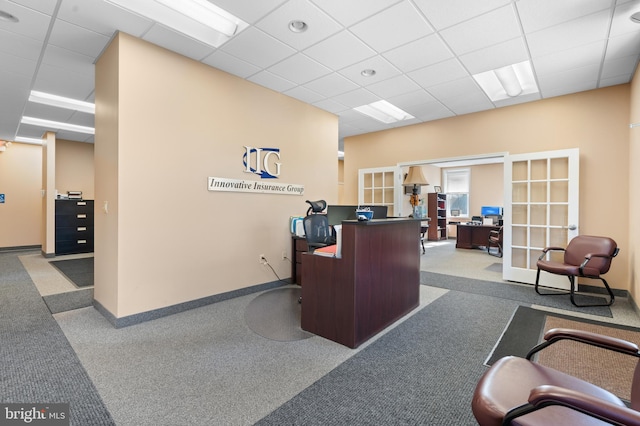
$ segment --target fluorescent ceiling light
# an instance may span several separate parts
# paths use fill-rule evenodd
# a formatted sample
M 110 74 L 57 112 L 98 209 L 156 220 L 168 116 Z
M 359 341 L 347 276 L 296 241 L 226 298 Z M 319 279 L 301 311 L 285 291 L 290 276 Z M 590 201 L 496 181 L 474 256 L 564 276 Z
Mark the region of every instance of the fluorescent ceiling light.
M 492 101 L 497 101 L 507 99 L 518 96 L 539 92 L 533 73 L 531 65 L 529 61 L 525 61 L 513 65 L 473 75 L 476 81 Z
M 214 47 L 219 47 L 233 36 L 248 27 L 247 23 L 206 0 L 106 0 L 107 2 L 157 22 L 169 28 Z
M 37 91 L 31 91 L 28 101 L 47 105 L 68 109 L 94 114 L 95 114 L 95 106 L 93 103 L 81 101 L 73 99 L 55 95 Z
M 83 126 L 66 123 L 47 120 L 31 117 L 24 116 L 21 121 L 21 123 L 33 125 L 46 128 L 47 129 L 64 130 L 81 133 L 90 134 L 95 134 L 95 129 L 90 127 Z
M 42 139 L 38 138 L 20 137 L 16 137 L 14 142 L 18 142 L 30 144 L 42 145 Z
M 339 149 L 338 154 L 338 158 L 340 159 L 344 159 L 344 151 L 340 151 Z
M 357 111 L 361 113 L 384 123 L 388 124 L 409 119 L 415 118 L 415 117 L 386 101 L 382 100 L 369 104 L 354 108 Z

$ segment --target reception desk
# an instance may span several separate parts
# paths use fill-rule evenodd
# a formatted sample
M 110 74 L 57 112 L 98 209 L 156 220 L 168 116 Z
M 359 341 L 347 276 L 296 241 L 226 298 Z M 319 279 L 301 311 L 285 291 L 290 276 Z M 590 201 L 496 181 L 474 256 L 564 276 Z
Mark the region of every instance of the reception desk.
M 457 224 L 457 233 L 456 248 L 463 248 L 470 249 L 476 247 L 487 247 L 489 235 L 492 230 L 499 230 L 500 226 L 488 225 L 475 225 Z
M 328 257 L 306 253 L 302 254 L 302 294 L 301 325 L 302 329 L 352 348 L 357 347 L 415 308 L 419 305 L 420 254 L 419 246 L 421 224 L 419 220 L 404 218 L 363 221 L 342 221 L 342 258 Z

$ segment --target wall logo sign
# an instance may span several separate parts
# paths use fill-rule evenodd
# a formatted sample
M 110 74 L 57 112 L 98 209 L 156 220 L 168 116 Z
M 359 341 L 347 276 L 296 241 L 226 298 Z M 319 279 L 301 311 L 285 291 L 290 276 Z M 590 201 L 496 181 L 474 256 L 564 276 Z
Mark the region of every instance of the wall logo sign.
M 245 173 L 253 173 L 259 176 L 263 179 L 274 179 L 279 177 L 281 169 L 281 163 L 276 160 L 280 160 L 280 148 L 259 148 L 244 146 L 245 150 L 243 157 L 243 164 L 245 168 Z
M 257 193 L 264 193 L 288 195 L 304 195 L 304 185 L 283 183 L 274 181 L 270 182 L 257 181 L 219 177 L 208 177 L 208 191 L 236 192 Z M 280 152 L 280 148 L 257 148 L 248 146 L 244 146 L 245 151 L 242 158 L 245 173 L 249 173 L 257 175 L 262 179 L 278 179 L 281 171 Z

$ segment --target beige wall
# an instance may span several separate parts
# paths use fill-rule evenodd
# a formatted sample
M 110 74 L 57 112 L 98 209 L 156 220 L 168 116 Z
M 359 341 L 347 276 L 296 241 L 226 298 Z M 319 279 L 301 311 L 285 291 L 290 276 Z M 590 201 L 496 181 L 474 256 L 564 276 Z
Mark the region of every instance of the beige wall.
M 82 191 L 84 199 L 94 199 L 94 144 L 78 142 L 56 139 L 55 164 L 55 186 L 59 193 L 65 194 L 69 191 Z
M 39 246 L 41 235 L 41 203 L 42 150 L 41 146 L 14 142 L 4 152 L 0 152 L 0 193 L 5 194 L 6 202 L 0 205 L 0 248 L 31 246 Z
M 608 235 L 615 239 L 621 248 L 620 254 L 613 264 L 608 280 L 614 288 L 630 289 L 629 272 L 630 251 L 629 246 L 629 132 L 630 84 L 616 86 L 476 113 L 369 134 L 345 138 L 345 203 L 357 201 L 357 183 L 358 169 L 387 166 L 418 160 L 441 159 L 504 152 L 513 154 L 572 148 L 580 148 L 580 230 L 581 234 Z
M 638 275 L 640 268 L 640 227 L 637 219 L 640 206 L 640 167 L 637 166 L 640 164 L 640 127 L 635 127 L 627 131 L 630 133 L 629 144 L 629 190 L 628 194 L 630 218 L 628 231 L 629 237 L 629 243 L 627 251 L 630 259 L 629 266 L 629 277 L 631 285 L 631 292 L 637 304 L 640 298 L 640 282 Z M 640 124 L 640 71 L 637 70 L 631 85 L 631 103 L 629 124 Z
M 305 199 L 325 199 L 330 203 L 338 202 L 336 180 L 317 177 L 338 175 L 336 156 L 339 120 L 332 114 L 121 33 L 113 41 L 96 65 L 96 134 L 95 153 L 96 175 L 96 270 L 95 299 L 118 318 L 276 280 L 275 273 L 258 262 L 259 254 L 265 254 L 280 278 L 290 277 L 291 263 L 281 258 L 284 251 L 291 256 L 291 239 L 288 227 L 289 216 L 305 214 Z M 245 146 L 281 148 L 282 171 L 278 181 L 305 185 L 304 196 L 212 192 L 207 191 L 207 176 L 213 176 L 252 180 L 260 178 L 243 172 L 242 156 Z M 109 206 L 108 213 L 99 210 L 106 200 Z

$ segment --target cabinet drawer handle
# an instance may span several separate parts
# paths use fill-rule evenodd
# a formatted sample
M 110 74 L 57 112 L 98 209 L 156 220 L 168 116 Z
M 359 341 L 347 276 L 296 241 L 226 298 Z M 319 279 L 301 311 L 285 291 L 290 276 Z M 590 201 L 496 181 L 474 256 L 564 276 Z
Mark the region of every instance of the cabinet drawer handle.
M 85 214 L 77 214 L 77 218 L 83 219 L 87 217 L 87 215 Z
M 79 206 L 85 206 L 88 204 L 84 201 L 78 201 L 77 204 Z
M 80 244 L 86 244 L 87 242 L 87 240 L 77 240 L 77 243 Z
M 77 231 L 85 231 L 88 229 L 85 227 L 77 227 Z

